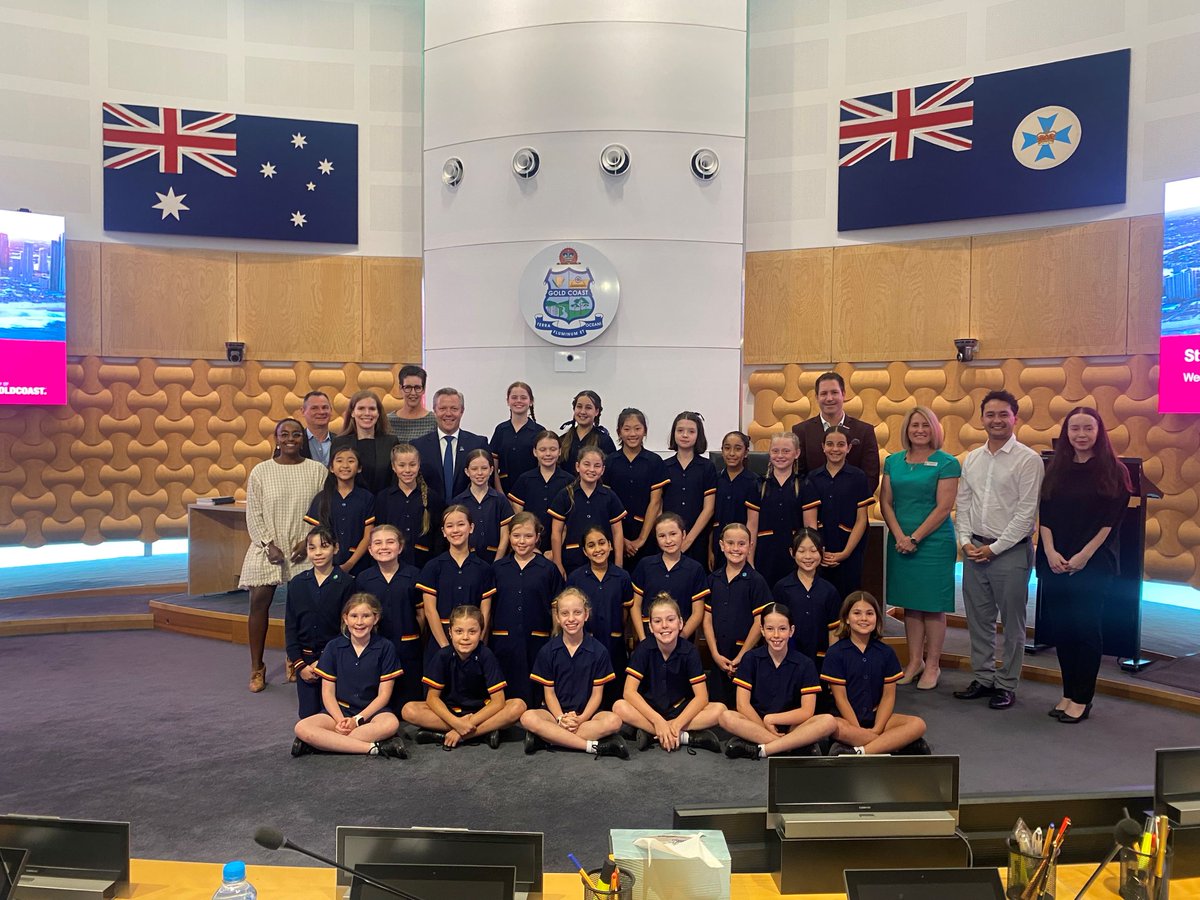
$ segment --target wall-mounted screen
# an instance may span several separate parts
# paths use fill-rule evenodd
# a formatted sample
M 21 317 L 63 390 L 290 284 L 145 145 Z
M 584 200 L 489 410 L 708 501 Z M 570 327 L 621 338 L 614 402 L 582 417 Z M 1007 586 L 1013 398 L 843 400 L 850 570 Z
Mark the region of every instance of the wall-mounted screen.
M 1161 310 L 1159 409 L 1161 413 L 1200 413 L 1200 177 L 1165 184 L 1164 214 L 1163 284 Z
M 57 405 L 66 403 L 66 264 L 65 221 L 63 217 L 0 210 L 0 404 L 36 404 Z

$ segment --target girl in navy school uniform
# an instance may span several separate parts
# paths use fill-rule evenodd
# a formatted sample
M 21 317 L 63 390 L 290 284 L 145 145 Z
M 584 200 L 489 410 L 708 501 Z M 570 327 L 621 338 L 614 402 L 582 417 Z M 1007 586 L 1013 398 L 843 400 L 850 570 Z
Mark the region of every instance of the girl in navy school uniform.
M 440 743 L 445 750 L 451 750 L 465 740 L 485 738 L 492 749 L 497 749 L 501 742 L 500 730 L 515 724 L 526 710 L 526 705 L 521 699 L 505 697 L 506 682 L 496 656 L 481 642 L 485 627 L 485 616 L 478 606 L 471 605 L 456 606 L 449 615 L 449 644 L 442 647 L 428 663 L 423 680 L 427 688 L 425 700 L 406 703 L 402 710 L 402 719 L 420 728 L 416 737 L 417 743 Z
M 582 591 L 589 601 L 589 615 L 586 623 L 587 629 L 607 650 L 618 677 L 605 685 L 604 706 L 609 709 L 621 695 L 627 653 L 625 636 L 629 611 L 633 604 L 634 592 L 632 580 L 627 571 L 611 562 L 612 546 L 604 529 L 599 526 L 590 526 L 582 536 L 584 553 L 589 562 L 570 573 L 567 579 L 568 586 Z
M 468 489 L 454 498 L 451 503 L 464 505 L 471 511 L 474 528 L 470 541 L 471 550 L 489 563 L 503 557 L 508 550 L 509 536 L 509 523 L 513 515 L 513 509 L 507 498 L 490 485 L 494 471 L 490 451 L 481 448 L 472 451 L 467 455 L 465 468 L 470 483 Z
M 712 699 L 728 706 L 736 702 L 736 691 L 732 680 L 745 656 L 760 640 L 759 624 L 756 619 L 758 612 L 771 601 L 770 589 L 760 573 L 748 564 L 750 545 L 750 532 L 746 525 L 731 522 L 723 528 L 720 537 L 723 566 L 708 576 L 710 593 L 706 600 L 703 626 L 705 639 L 714 664 L 708 678 L 709 692 Z
M 758 532 L 754 560 L 755 566 L 771 586 L 794 570 L 792 543 L 794 535 L 804 526 L 802 495 L 803 480 L 796 472 L 796 464 L 799 454 L 799 439 L 793 432 L 787 431 L 772 435 L 769 449 L 770 469 L 754 502 L 758 512 Z
M 903 676 L 903 670 L 893 650 L 883 640 L 883 611 L 881 603 L 870 593 L 856 590 L 843 601 L 839 617 L 838 641 L 828 651 L 820 678 L 831 687 L 837 711 L 835 742 L 829 753 L 885 754 L 908 748 L 911 752 L 930 753 L 929 747 L 923 739 L 927 724 L 920 717 L 895 714 L 896 684 Z
M 339 613 L 354 587 L 354 579 L 334 565 L 338 544 L 331 530 L 323 526 L 311 530 L 306 538 L 306 554 L 312 568 L 296 575 L 288 583 L 285 617 L 285 633 L 288 679 L 297 683 L 298 714 L 300 719 L 319 713 L 322 708 L 320 678 L 314 669 L 326 644 L 339 634 Z
M 424 693 L 421 685 L 422 657 L 420 643 L 423 615 L 420 592 L 416 587 L 419 571 L 416 567 L 400 562 L 405 541 L 403 533 L 394 525 L 377 525 L 372 533 L 369 551 L 376 565 L 356 577 L 356 589 L 371 594 L 381 603 L 379 633 L 393 644 L 404 673 L 395 686 L 389 705 L 397 713 L 405 702 L 421 698 Z
M 599 394 L 590 390 L 585 390 L 578 393 L 573 400 L 573 418 L 562 426 L 566 429 L 560 439 L 560 465 L 569 473 L 575 471 L 575 465 L 580 451 L 586 447 L 598 447 L 605 457 L 617 450 L 609 433 L 599 421 L 603 407 Z
M 608 529 L 613 543 L 615 562 L 621 566 L 623 559 L 623 535 L 619 523 L 628 514 L 613 490 L 601 483 L 605 468 L 605 455 L 598 447 L 587 447 L 580 451 L 576 464 L 577 480 L 559 492 L 551 504 L 549 512 L 552 522 L 552 557 L 564 577 L 586 562 L 581 546 L 583 532 L 592 525 L 599 525 Z
M 511 555 L 497 561 L 492 567 L 496 592 L 492 605 L 488 645 L 499 660 L 509 686 L 509 694 L 529 704 L 533 699 L 533 688 L 529 681 L 531 667 L 539 652 L 549 639 L 552 631 L 552 602 L 563 588 L 563 579 L 557 567 L 537 550 L 542 526 L 531 512 L 522 512 L 513 516 L 510 527 Z
M 875 502 L 864 471 L 846 463 L 850 437 L 847 429 L 842 426 L 832 426 L 826 431 L 823 446 L 827 461 L 826 465 L 810 473 L 802 493 L 805 527 L 816 527 L 821 531 L 825 546 L 822 562 L 822 576 L 835 586 L 843 599 L 861 588 L 863 560 L 869 507 Z
M 533 450 L 536 466 L 519 476 L 507 495 L 516 512 L 527 511 L 532 513 L 543 526 L 550 522 L 549 506 L 559 492 L 572 482 L 571 476 L 558 465 L 560 449 L 558 436 L 551 431 L 543 430 L 536 435 Z M 539 539 L 539 550 L 548 557 L 552 556 L 550 533 L 546 529 Z
M 586 625 L 590 610 L 588 598 L 580 589 L 568 587 L 555 598 L 555 634 L 539 653 L 532 667 L 531 678 L 542 691 L 539 705 L 526 711 L 519 720 L 526 731 L 524 751 L 530 755 L 549 745 L 628 760 L 629 754 L 624 742 L 617 734 L 622 724 L 621 719 L 612 711 L 602 711 L 604 686 L 615 681 L 613 665 L 603 645 L 587 632 Z
M 537 437 L 544 429 L 534 420 L 534 398 L 532 388 L 525 382 L 515 381 L 507 388 L 506 399 L 510 414 L 509 419 L 498 424 L 494 430 L 489 446 L 496 468 L 493 486 L 501 493 L 507 495 L 522 474 L 536 467 L 537 463 L 534 457 L 534 448 Z
M 635 595 L 631 610 L 631 619 L 638 641 L 646 638 L 649 613 L 643 611 L 643 600 L 664 592 L 675 598 L 690 611 L 682 627 L 683 637 L 690 641 L 703 625 L 704 603 L 710 592 L 704 568 L 693 559 L 682 555 L 684 527 L 681 517 L 675 513 L 662 513 L 656 522 L 655 534 L 660 553 L 640 561 L 632 574 Z
M 746 467 L 750 444 L 748 436 L 739 431 L 731 431 L 723 437 L 721 449 L 725 469 L 718 474 L 715 498 L 710 570 L 715 572 L 725 565 L 720 548 L 720 536 L 725 525 L 736 523 L 744 524 L 748 527 L 750 538 L 749 554 L 748 558 L 753 566 L 755 559 L 755 548 L 758 529 L 758 505 L 760 490 L 760 478 Z
M 399 719 L 387 709 L 394 682 L 402 673 L 391 643 L 374 632 L 380 617 L 380 604 L 372 594 L 357 593 L 350 596 L 342 610 L 342 634 L 327 644 L 315 669 L 321 680 L 323 710 L 296 723 L 292 755 L 299 756 L 318 750 L 333 753 L 356 754 L 407 759 L 407 750 L 398 735 Z
M 836 730 L 837 724 L 832 714 L 815 714 L 816 698 L 820 692 L 819 675 L 809 659 L 790 647 L 793 628 L 790 611 L 785 604 L 769 603 L 759 611 L 758 624 L 764 643 L 745 655 L 738 668 L 734 681 L 737 688 L 736 707 L 723 713 L 720 722 L 722 728 L 734 735 L 726 744 L 726 757 L 757 759 L 810 747 Z
M 429 562 L 420 572 L 416 588 L 421 592 L 424 620 L 429 630 L 424 659 L 426 666 L 439 649 L 449 645 L 447 628 L 451 611 L 458 606 L 469 605 L 481 608 L 486 627 L 495 590 L 492 566 L 470 550 L 469 541 L 473 526 L 470 512 L 466 506 L 455 504 L 447 507 L 442 516 L 442 535 L 449 548 Z
M 676 454 L 664 462 L 669 482 L 663 489 L 662 508 L 664 512 L 674 513 L 682 519 L 684 531 L 682 552 L 696 561 L 707 571 L 708 557 L 708 530 L 715 508 L 717 478 L 715 466 L 707 457 L 707 445 L 702 416 L 697 412 L 683 411 L 673 421 L 669 447 Z
M 630 571 L 643 556 L 654 552 L 653 535 L 654 523 L 661 511 L 662 489 L 669 482 L 663 459 L 643 446 L 647 428 L 645 416 L 639 409 L 625 407 L 617 418 L 617 432 L 620 443 L 619 449 L 607 457 L 603 482 L 617 494 L 628 514 L 622 523 L 623 545 L 623 567 Z
M 367 552 L 371 530 L 375 520 L 374 507 L 374 495 L 357 483 L 359 468 L 358 450 L 351 446 L 342 446 L 331 457 L 329 467 L 330 473 L 321 492 L 314 497 L 304 518 L 305 522 L 315 527 L 324 526 L 330 528 L 336 537 L 339 550 L 335 562 L 344 572 L 354 575 L 366 568 L 369 563 Z
M 400 559 L 403 564 L 423 567 L 435 554 L 439 539 L 435 527 L 441 517 L 444 501 L 439 492 L 428 485 L 420 472 L 420 459 L 418 451 L 412 444 L 402 443 L 391 448 L 391 463 L 398 484 L 381 490 L 375 497 L 375 527 L 385 524 L 394 525 L 404 537 Z
M 795 566 L 792 573 L 779 580 L 772 590 L 773 599 L 789 608 L 793 625 L 792 648 L 806 656 L 820 674 L 832 632 L 839 627 L 839 615 L 842 601 L 835 587 L 820 576 L 824 547 L 820 533 L 814 529 L 802 528 L 793 539 L 792 550 Z
M 639 643 L 630 656 L 623 696 L 614 706 L 614 711 L 626 725 L 637 729 L 638 751 L 647 750 L 656 740 L 662 749 L 669 752 L 687 745 L 690 753 L 699 748 L 721 753 L 720 742 L 710 729 L 717 725 L 725 708 L 722 704 L 709 701 L 700 655 L 695 646 L 681 636 L 682 621 L 678 603 L 666 592 L 654 596 L 647 609 L 652 636 Z

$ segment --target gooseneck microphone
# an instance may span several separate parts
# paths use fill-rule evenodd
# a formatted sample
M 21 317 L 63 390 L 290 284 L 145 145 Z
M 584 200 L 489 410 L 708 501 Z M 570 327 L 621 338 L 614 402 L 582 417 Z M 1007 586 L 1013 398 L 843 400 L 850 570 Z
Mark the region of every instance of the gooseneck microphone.
M 254 841 L 260 846 L 273 851 L 283 848 L 294 851 L 349 874 L 363 882 L 403 900 L 421 900 L 421 899 L 361 873 L 351 867 L 344 866 L 333 860 L 295 844 L 288 839 L 277 829 L 265 826 L 257 829 L 254 835 Z
M 1136 821 L 1127 816 L 1118 822 L 1114 829 L 1114 844 L 1107 855 L 1092 874 L 1073 900 L 1080 900 L 1100 875 L 1103 870 L 1116 856 L 1122 848 L 1133 847 L 1141 835 L 1142 829 Z

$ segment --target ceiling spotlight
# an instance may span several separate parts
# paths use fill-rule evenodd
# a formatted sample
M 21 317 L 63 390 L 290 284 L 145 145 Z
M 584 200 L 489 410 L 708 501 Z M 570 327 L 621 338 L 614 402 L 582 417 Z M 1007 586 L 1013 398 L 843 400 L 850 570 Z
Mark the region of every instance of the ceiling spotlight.
M 464 172 L 464 168 L 461 159 L 454 157 L 449 157 L 443 165 L 442 174 L 442 179 L 445 185 L 449 187 L 455 187 L 461 182 Z
M 605 173 L 612 176 L 618 176 L 626 173 L 630 165 L 630 156 L 628 148 L 618 143 L 613 143 L 603 149 L 600 156 L 600 166 Z
M 535 149 L 528 147 L 524 147 L 516 151 L 512 159 L 512 167 L 515 175 L 524 179 L 533 178 L 537 173 L 540 166 L 540 157 Z
M 707 148 L 701 148 L 694 153 L 691 159 L 691 172 L 698 178 L 705 181 L 712 179 L 718 172 L 720 163 L 719 158 L 714 150 Z

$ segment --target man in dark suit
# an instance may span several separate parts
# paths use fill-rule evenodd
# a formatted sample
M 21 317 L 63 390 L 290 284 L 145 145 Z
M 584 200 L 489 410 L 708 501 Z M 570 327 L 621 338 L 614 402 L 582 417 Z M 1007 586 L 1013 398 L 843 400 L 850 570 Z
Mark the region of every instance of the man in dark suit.
M 430 487 L 443 495 L 447 503 L 456 495 L 467 489 L 468 481 L 465 471 L 466 457 L 474 449 L 488 449 L 488 439 L 460 428 L 465 403 L 462 393 L 455 388 L 443 387 L 434 394 L 433 412 L 437 422 L 437 429 L 412 441 L 420 456 L 420 472 Z M 453 462 L 452 470 L 446 473 L 445 462 L 448 453 Z
M 802 476 L 826 464 L 823 446 L 825 430 L 834 425 L 843 425 L 850 432 L 850 449 L 846 459 L 848 463 L 861 469 L 866 473 L 870 490 L 873 494 L 878 488 L 880 477 L 880 462 L 878 445 L 874 428 L 868 423 L 847 416 L 844 411 L 845 393 L 844 378 L 835 372 L 826 372 L 817 378 L 816 395 L 819 414 L 792 427 L 800 442 L 799 467 Z

